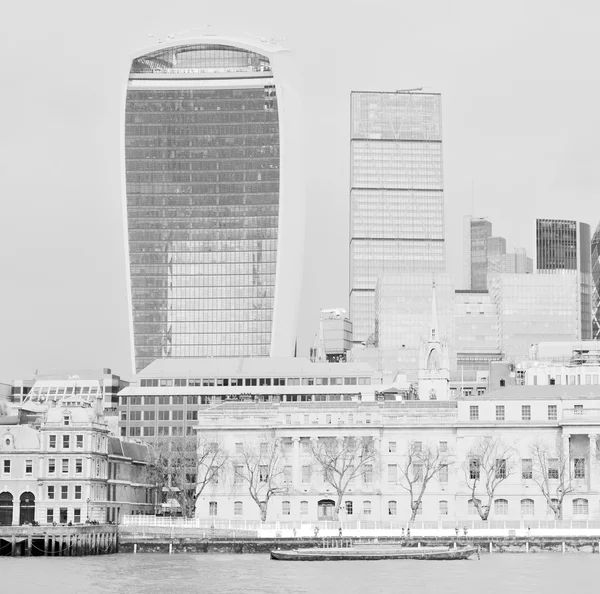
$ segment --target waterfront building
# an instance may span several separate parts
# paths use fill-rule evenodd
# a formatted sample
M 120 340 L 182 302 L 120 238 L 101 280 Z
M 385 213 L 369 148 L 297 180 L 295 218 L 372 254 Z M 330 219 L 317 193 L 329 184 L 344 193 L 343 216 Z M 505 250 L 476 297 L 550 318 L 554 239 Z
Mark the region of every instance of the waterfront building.
M 487 444 L 498 448 L 491 471 L 505 475 L 491 498 L 489 520 L 499 526 L 518 528 L 531 521 L 552 521 L 557 517 L 535 480 L 540 468 L 534 457 L 535 448 L 549 459 L 551 498 L 562 486 L 567 490 L 562 506 L 563 519 L 600 520 L 600 475 L 596 466 L 600 417 L 596 405 L 600 392 L 597 386 L 523 386 L 502 388 L 484 396 L 461 396 L 451 402 L 353 402 L 226 403 L 201 411 L 197 427 L 202 440 L 212 439 L 229 455 L 232 469 L 207 486 L 197 501 L 196 516 L 232 526 L 260 520 L 260 509 L 249 493 L 243 453 L 253 446 L 266 453 L 272 443 L 278 443 L 279 458 L 270 470 L 278 476 L 276 493 L 268 502 L 266 520 L 286 529 L 321 520 L 332 520 L 336 508 L 343 528 L 407 525 L 411 515 L 410 500 L 403 473 L 410 452 L 436 451 L 446 463 L 427 484 L 415 519 L 433 527 L 453 528 L 480 519 L 466 478 L 481 468 L 473 452 Z M 339 507 L 336 493 L 314 454 L 316 445 L 327 439 L 340 440 L 350 437 L 367 440 L 376 455 L 347 486 Z M 568 471 L 558 479 L 559 457 Z M 476 491 L 483 506 L 488 504 L 487 497 Z M 422 476 L 422 467 L 409 476 Z
M 123 437 L 140 438 L 150 441 L 158 437 L 193 435 L 200 411 L 222 401 L 240 400 L 247 402 L 271 401 L 292 402 L 332 402 L 375 399 L 375 391 L 383 388 L 372 367 L 366 363 L 322 362 L 312 363 L 308 358 L 226 358 L 160 359 L 155 361 L 137 375 L 136 382 L 120 392 L 118 434 Z
M 126 218 L 131 332 L 134 349 L 134 369 L 139 371 L 157 358 L 292 356 L 295 350 L 300 289 L 302 275 L 305 207 L 302 114 L 294 82 L 296 75 L 289 52 L 272 43 L 212 36 L 192 41 L 167 42 L 134 57 L 127 82 L 125 121 Z
M 592 276 L 593 287 L 592 306 L 592 339 L 596 340 L 600 340 L 600 222 L 596 228 L 591 243 L 591 254 Z
M 18 403 L 22 402 L 29 393 L 35 382 L 35 380 L 24 380 L 13 380 L 12 382 L 9 400 L 12 403 Z
M 355 343 L 372 344 L 375 324 L 375 295 L 378 278 L 384 272 L 409 274 L 422 273 L 441 273 L 445 271 L 444 214 L 442 156 L 441 95 L 399 91 L 395 92 L 351 92 L 350 276 L 350 315 Z
M 27 399 L 23 404 L 0 417 L 0 525 L 19 525 L 36 522 L 40 524 L 79 524 L 88 521 L 117 522 L 121 514 L 154 512 L 154 487 L 145 482 L 145 470 L 148 458 L 145 444 L 126 444 L 111 436 L 103 412 L 101 395 L 65 394 L 45 402 Z
M 490 277 L 489 294 L 498 314 L 500 334 L 500 348 L 504 359 L 514 362 L 528 357 L 530 347 L 537 343 L 547 341 L 576 341 L 581 339 L 581 326 L 579 322 L 579 282 L 575 274 L 560 275 L 548 274 L 501 274 Z
M 424 338 L 426 341 L 430 326 L 433 297 L 432 287 L 435 283 L 436 309 L 440 336 L 447 345 L 450 369 L 456 368 L 456 354 L 454 320 L 454 281 L 452 275 L 444 273 L 417 273 L 405 274 L 386 272 L 379 276 L 375 293 L 375 346 L 384 351 L 395 354 L 385 363 L 393 367 L 383 369 L 383 373 L 392 372 L 404 374 L 412 381 L 417 379 L 419 367 L 419 354 Z
M 593 289 L 591 255 L 591 238 L 589 225 L 570 220 L 544 219 L 536 219 L 536 274 L 558 275 L 565 277 L 574 276 L 579 286 L 579 290 L 576 297 L 578 306 L 577 319 L 580 326 L 579 338 L 585 340 L 592 339 L 592 295 Z

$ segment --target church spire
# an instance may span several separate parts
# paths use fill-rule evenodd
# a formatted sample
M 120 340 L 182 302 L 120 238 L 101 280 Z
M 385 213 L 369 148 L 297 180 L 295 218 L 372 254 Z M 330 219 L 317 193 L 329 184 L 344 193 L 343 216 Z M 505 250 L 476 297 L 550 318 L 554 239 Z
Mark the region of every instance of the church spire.
M 432 296 L 431 317 L 429 334 L 429 338 L 428 342 L 435 342 L 439 343 L 440 341 L 438 322 L 437 311 L 436 298 L 435 283 L 435 279 L 432 284 Z

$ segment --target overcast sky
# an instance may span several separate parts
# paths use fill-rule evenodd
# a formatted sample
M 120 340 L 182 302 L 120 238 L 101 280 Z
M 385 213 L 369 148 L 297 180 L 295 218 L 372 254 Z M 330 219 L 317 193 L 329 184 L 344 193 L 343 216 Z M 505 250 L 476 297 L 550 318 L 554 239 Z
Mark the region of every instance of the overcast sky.
M 462 215 L 484 216 L 492 221 L 494 234 L 507 237 L 507 247 L 525 247 L 532 257 L 534 217 L 572 218 L 589 223 L 593 231 L 600 217 L 600 109 L 598 10 L 596 2 L 523 0 L 494 3 L 483 0 L 444 0 L 343 2 L 278 0 L 211 2 L 136 0 L 98 3 L 36 0 L 4 6 L 0 34 L 3 61 L 1 157 L 2 224 L 0 234 L 1 308 L 0 379 L 30 378 L 35 370 L 109 367 L 126 378 L 131 376 L 122 198 L 121 123 L 123 94 L 132 55 L 156 41 L 147 35 L 165 36 L 210 24 L 213 33 L 281 38 L 303 69 L 307 137 L 308 239 L 301 325 L 301 353 L 306 354 L 316 329 L 319 308 L 348 306 L 349 96 L 351 90 L 392 90 L 416 87 L 442 93 L 447 257 L 460 288 Z

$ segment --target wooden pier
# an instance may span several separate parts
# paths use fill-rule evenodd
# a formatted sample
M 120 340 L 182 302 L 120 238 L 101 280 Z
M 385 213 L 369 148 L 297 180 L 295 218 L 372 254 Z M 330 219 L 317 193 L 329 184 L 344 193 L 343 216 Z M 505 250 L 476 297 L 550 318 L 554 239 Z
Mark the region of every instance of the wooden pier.
M 116 525 L 108 525 L 58 526 L 0 526 L 0 556 L 77 556 L 100 555 L 117 553 L 119 548 L 118 529 Z

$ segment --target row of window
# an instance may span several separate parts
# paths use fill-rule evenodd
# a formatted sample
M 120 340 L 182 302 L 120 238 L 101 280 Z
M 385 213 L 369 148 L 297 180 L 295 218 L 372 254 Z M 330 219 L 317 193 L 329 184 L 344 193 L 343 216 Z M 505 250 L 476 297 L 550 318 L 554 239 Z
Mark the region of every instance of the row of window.
M 546 478 L 550 480 L 559 480 L 561 477 L 561 473 L 568 474 L 570 469 L 561 468 L 561 464 L 559 458 L 547 458 L 546 467 L 542 469 Z M 586 479 L 586 458 L 573 458 L 572 463 L 572 472 L 571 476 L 575 479 Z M 469 480 L 481 480 L 481 461 L 475 458 L 469 461 Z M 496 479 L 503 479 L 507 478 L 507 459 L 495 459 L 494 472 Z M 533 459 L 522 459 L 521 476 L 522 480 L 529 480 L 533 479 Z
M 63 434 L 61 439 L 62 449 L 70 449 L 72 442 L 70 434 Z M 58 442 L 57 435 L 52 434 L 48 436 L 48 445 L 49 449 L 57 449 L 57 444 Z M 84 436 L 81 434 L 77 434 L 74 441 L 76 449 L 83 449 L 84 445 Z M 62 420 L 64 425 L 69 425 L 68 418 L 69 417 L 65 417 L 66 420 Z
M 572 509 L 573 515 L 589 515 L 589 501 L 584 498 L 578 498 L 572 501 Z M 520 513 L 524 516 L 535 516 L 535 503 L 533 499 L 526 498 L 520 501 Z M 505 499 L 495 499 L 494 504 L 494 515 L 509 515 L 509 502 Z M 345 501 L 343 509 L 343 513 L 348 516 L 355 514 L 356 508 L 354 501 Z M 441 517 L 449 514 L 448 500 L 439 500 L 438 505 L 438 513 Z M 397 516 L 398 506 L 397 501 L 390 499 L 387 503 L 388 516 Z M 328 506 L 319 505 L 319 517 L 332 517 L 333 506 Z M 292 503 L 284 499 L 281 503 L 281 515 L 291 515 Z M 361 511 L 362 515 L 372 515 L 372 502 L 364 499 Z M 242 501 L 234 501 L 234 515 L 240 516 L 244 514 L 244 505 Z M 218 516 L 218 501 L 209 501 L 209 516 Z M 468 515 L 478 515 L 477 508 L 474 500 L 470 499 L 468 503 Z M 300 515 L 309 515 L 309 501 L 300 501 Z M 423 506 L 421 501 L 415 515 L 423 515 Z M 547 513 L 554 514 L 552 508 L 548 506 Z M 558 504 L 558 500 L 553 500 L 553 503 Z
M 68 500 L 71 490 L 69 485 L 64 485 L 60 486 L 60 491 L 56 486 L 52 485 L 47 485 L 47 499 L 52 500 L 57 499 L 59 494 L 61 500 Z M 73 499 L 79 500 L 82 499 L 82 485 L 73 485 L 73 491 L 72 489 Z
M 496 405 L 495 410 L 495 421 L 506 421 L 506 409 L 505 405 Z M 547 405 L 547 420 L 552 421 L 558 420 L 558 410 L 557 405 Z M 532 420 L 531 405 L 521 405 L 521 421 L 528 421 Z M 469 417 L 471 421 L 476 421 L 480 420 L 479 409 L 479 405 L 470 405 L 469 410 Z M 574 405 L 574 415 L 583 415 L 583 405 Z
M 57 522 L 61 524 L 66 524 L 68 521 L 68 508 L 62 507 L 58 509 L 58 513 L 56 513 L 56 510 L 52 508 L 47 508 L 46 513 L 46 523 L 51 524 Z M 81 523 L 81 508 L 74 508 L 73 513 L 73 517 L 72 522 L 75 524 Z
M 140 379 L 140 387 L 184 387 L 188 386 L 215 387 L 242 386 L 266 386 L 305 385 L 309 386 L 316 385 L 371 385 L 371 377 L 339 377 L 295 378 L 272 378 L 192 378 L 188 379 L 184 378 L 166 379 Z

